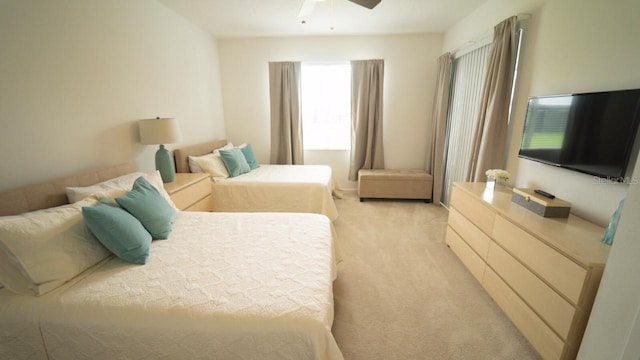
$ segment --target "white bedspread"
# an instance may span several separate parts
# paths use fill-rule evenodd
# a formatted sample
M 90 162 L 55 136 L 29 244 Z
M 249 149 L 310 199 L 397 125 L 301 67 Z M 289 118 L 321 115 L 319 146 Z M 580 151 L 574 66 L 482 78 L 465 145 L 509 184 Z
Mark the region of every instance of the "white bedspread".
M 131 265 L 114 258 L 80 278 L 42 297 L 17 296 L 4 289 L 0 290 L 0 358 L 99 359 L 127 358 L 178 359 L 343 359 L 331 332 L 333 317 L 333 299 L 332 284 L 336 274 L 334 248 L 330 221 L 324 216 L 313 214 L 244 214 L 183 212 L 178 214 L 170 239 L 153 241 L 151 253 L 146 265 Z
M 330 167 L 325 165 L 261 165 L 260 167 L 242 175 L 215 182 L 213 186 L 213 211 L 226 212 L 296 212 L 324 214 L 333 221 L 339 216 L 332 195 L 333 187 L 332 172 Z

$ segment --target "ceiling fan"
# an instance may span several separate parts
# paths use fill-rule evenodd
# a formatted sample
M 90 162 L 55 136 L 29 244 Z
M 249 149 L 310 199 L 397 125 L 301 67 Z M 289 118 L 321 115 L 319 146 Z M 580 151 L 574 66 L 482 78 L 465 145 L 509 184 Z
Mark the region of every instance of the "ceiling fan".
M 324 1 L 326 0 L 303 0 L 303 4 L 299 13 L 299 17 L 301 18 L 309 16 L 312 13 L 316 3 Z M 372 9 L 379 4 L 382 0 L 347 0 L 349 1 L 369 9 Z

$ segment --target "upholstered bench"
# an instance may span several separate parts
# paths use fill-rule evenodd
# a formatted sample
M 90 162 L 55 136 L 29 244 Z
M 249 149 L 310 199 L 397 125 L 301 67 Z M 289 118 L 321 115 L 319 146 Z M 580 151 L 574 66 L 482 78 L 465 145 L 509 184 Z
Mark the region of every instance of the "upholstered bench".
M 363 169 L 358 171 L 358 195 L 361 201 L 368 198 L 407 199 L 420 199 L 429 202 L 432 196 L 432 176 L 423 170 L 403 170 L 381 169 Z

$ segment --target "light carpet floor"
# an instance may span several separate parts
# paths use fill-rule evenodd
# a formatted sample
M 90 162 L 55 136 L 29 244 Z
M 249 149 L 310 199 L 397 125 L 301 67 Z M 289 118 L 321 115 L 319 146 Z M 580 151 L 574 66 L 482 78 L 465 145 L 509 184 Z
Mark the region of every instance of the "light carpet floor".
M 335 314 L 333 333 L 346 360 L 378 359 L 539 359 L 537 353 L 492 300 L 444 242 L 444 236 L 448 213 L 444 208 L 416 201 L 389 201 L 383 200 L 359 202 L 355 193 L 348 191 L 343 199 L 335 199 L 340 216 L 335 225 L 342 260 L 338 267 L 338 277 L 334 284 Z

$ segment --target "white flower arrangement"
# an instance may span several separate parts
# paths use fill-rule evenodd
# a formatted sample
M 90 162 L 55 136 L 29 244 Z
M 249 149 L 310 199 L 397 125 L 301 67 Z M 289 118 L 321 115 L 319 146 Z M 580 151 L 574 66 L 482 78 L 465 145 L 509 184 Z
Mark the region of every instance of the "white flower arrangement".
M 489 169 L 491 170 L 487 170 L 485 174 L 488 180 L 500 180 L 507 181 L 510 177 L 510 175 L 508 171 L 500 169 Z

